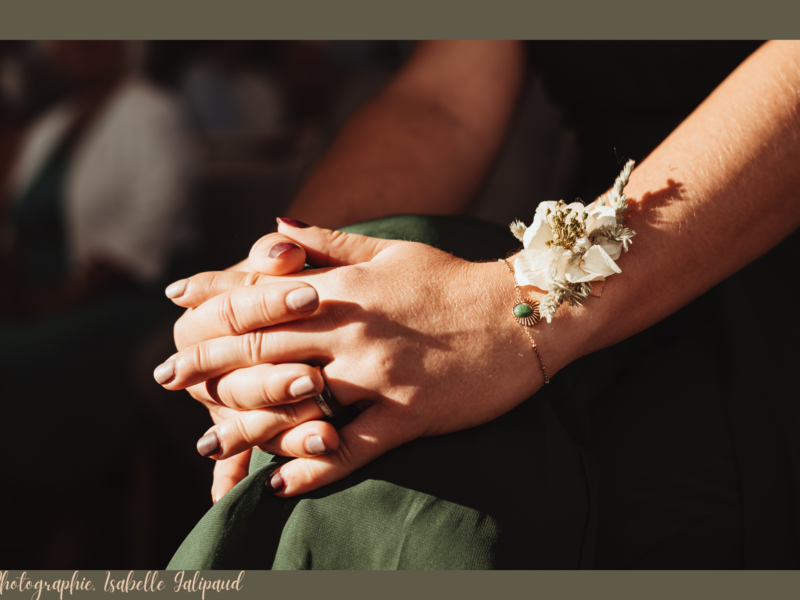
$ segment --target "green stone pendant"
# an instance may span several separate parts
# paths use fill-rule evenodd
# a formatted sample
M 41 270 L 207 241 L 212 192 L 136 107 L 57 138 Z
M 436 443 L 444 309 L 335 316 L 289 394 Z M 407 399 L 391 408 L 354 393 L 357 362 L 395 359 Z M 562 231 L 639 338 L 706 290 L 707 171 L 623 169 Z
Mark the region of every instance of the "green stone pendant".
M 539 307 L 539 303 L 528 298 L 524 298 L 513 307 L 512 312 L 514 317 L 519 323 L 529 327 L 534 325 L 539 322 L 540 318 Z

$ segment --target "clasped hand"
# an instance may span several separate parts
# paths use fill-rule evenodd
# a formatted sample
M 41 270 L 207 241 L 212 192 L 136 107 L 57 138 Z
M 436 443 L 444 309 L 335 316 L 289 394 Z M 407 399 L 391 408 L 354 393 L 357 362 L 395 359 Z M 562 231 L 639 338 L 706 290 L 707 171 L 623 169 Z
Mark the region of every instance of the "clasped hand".
M 267 484 L 281 497 L 301 494 L 340 479 L 389 450 L 421 436 L 442 434 L 478 425 L 502 415 L 535 392 L 543 384 L 525 337 L 507 313 L 514 289 L 505 267 L 497 263 L 470 263 L 423 244 L 378 239 L 310 227 L 302 228 L 280 224 L 279 231 L 256 242 L 244 269 L 199 274 L 169 287 L 174 302 L 189 309 L 174 326 L 178 352 L 155 370 L 156 380 L 169 390 L 185 389 L 210 409 L 215 425 L 201 440 L 197 449 L 218 461 L 212 495 L 215 501 L 246 475 L 251 448 L 299 458 L 283 465 Z M 323 375 L 336 399 L 345 407 L 355 405 L 361 414 L 337 432 L 327 421 L 313 397 L 323 389 Z M 306 261 L 318 268 L 300 271 Z

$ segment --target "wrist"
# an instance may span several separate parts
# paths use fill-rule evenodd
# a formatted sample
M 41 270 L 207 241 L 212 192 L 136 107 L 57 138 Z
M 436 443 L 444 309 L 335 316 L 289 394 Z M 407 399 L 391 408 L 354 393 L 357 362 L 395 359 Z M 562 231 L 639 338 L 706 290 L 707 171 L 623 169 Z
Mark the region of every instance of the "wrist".
M 516 320 L 511 309 L 518 303 L 514 277 L 505 264 L 498 262 L 493 265 L 499 279 L 495 295 L 497 302 L 495 309 L 498 320 L 502 321 L 504 329 L 517 338 L 513 346 L 515 352 L 520 345 L 527 347 L 527 351 L 522 353 L 529 361 L 533 370 L 523 371 L 532 375 L 533 391 L 538 390 L 544 382 L 545 371 L 548 378 L 552 378 L 556 373 L 582 355 L 587 342 L 586 316 L 589 312 L 587 306 L 562 306 L 549 324 L 543 319 L 531 326 L 523 325 Z M 521 286 L 519 289 L 522 296 L 540 304 L 545 296 L 545 292 L 533 286 Z M 517 255 L 513 255 L 507 260 L 512 266 Z M 533 349 L 534 343 L 538 351 Z

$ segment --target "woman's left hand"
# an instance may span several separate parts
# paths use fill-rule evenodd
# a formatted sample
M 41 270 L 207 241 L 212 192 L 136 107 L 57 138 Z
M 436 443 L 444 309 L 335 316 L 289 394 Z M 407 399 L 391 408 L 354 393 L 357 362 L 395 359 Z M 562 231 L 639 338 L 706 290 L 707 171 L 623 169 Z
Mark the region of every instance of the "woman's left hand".
M 259 276 L 255 286 L 252 274 L 229 272 L 192 277 L 194 293 L 183 305 L 199 307 L 186 313 L 175 326 L 176 341 L 181 350 L 159 369 L 173 374 L 163 385 L 170 390 L 190 388 L 194 396 L 207 404 L 238 409 L 230 426 L 224 421 L 214 428 L 222 448 L 215 458 L 227 458 L 255 445 L 276 453 L 307 457 L 285 464 L 271 479 L 273 489 L 284 497 L 303 493 L 337 480 L 390 449 L 421 436 L 451 432 L 493 420 L 527 398 L 540 387 L 544 379 L 526 337 L 508 311 L 515 292 L 506 266 L 496 263 L 469 263 L 423 244 L 381 240 L 315 228 L 298 229 L 282 224 L 280 229 L 305 248 L 309 262 L 326 267 L 284 277 Z M 322 412 L 311 397 L 301 401 L 269 391 L 270 371 L 311 364 L 321 365 L 331 391 L 343 406 L 357 403 L 363 413 L 338 432 L 339 451 L 316 456 L 288 446 L 285 439 L 307 440 L 303 427 L 320 428 Z M 320 306 L 310 317 L 280 325 L 286 288 L 310 285 L 320 294 Z M 559 349 L 570 346 L 543 333 L 535 333 L 551 376 L 572 358 Z M 256 270 L 274 239 L 267 236 L 254 245 L 249 265 Z M 566 310 L 546 331 L 556 332 L 558 322 L 569 318 Z M 319 437 L 334 441 L 336 432 L 321 432 Z

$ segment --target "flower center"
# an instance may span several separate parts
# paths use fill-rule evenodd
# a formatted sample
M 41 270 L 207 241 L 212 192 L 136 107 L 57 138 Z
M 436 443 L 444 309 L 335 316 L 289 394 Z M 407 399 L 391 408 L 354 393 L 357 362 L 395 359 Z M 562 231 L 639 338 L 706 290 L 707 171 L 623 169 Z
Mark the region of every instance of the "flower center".
M 586 228 L 585 223 L 588 213 L 579 213 L 571 209 L 567 208 L 563 200 L 560 200 L 555 211 L 547 210 L 547 217 L 552 213 L 551 229 L 554 240 L 545 243 L 549 247 L 559 246 L 568 250 L 572 248 L 578 239 L 586 236 Z

